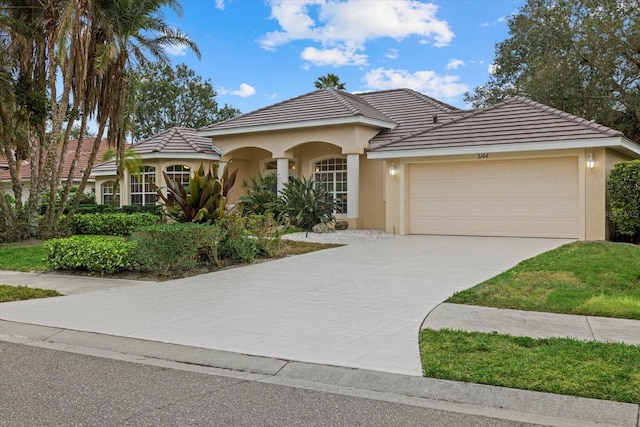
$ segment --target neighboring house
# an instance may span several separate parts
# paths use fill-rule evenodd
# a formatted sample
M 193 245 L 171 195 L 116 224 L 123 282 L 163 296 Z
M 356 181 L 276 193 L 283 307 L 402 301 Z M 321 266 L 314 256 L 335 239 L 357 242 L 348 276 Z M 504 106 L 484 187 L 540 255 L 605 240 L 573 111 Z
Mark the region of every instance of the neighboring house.
M 624 137 L 622 133 L 523 98 L 517 98 L 486 109 L 463 111 L 408 89 L 352 94 L 332 89 L 321 89 L 199 130 L 198 135 L 209 138 L 212 161 L 219 153 L 221 163 L 231 163 L 239 172 L 238 181 L 270 171 L 277 173 L 279 189 L 291 177 L 312 177 L 321 182 L 340 202 L 342 212 L 337 217 L 347 219 L 351 228 L 381 228 L 390 233 L 413 234 L 550 237 L 601 240 L 607 237 L 605 184 L 608 173 L 616 163 L 640 157 L 640 145 Z M 163 156 L 152 173 L 157 182 L 159 169 L 175 163 Z M 192 149 L 194 165 L 203 158 L 202 153 Z M 160 147 L 157 155 L 171 155 Z M 230 201 L 234 202 L 241 195 L 236 193 Z
M 166 185 L 162 172 L 166 172 L 169 177 L 187 186 L 192 171 L 203 163 L 208 167 L 220 159 L 220 152 L 211 144 L 211 140 L 198 135 L 196 130 L 180 127 L 175 127 L 162 132 L 131 146 L 140 156 L 141 163 L 139 174 L 126 173 L 117 190 L 115 186 L 117 173 L 115 160 L 109 161 L 94 167 L 92 173 L 95 177 L 97 192 L 96 198 L 98 203 L 110 204 L 115 196 L 115 205 L 135 205 L 142 206 L 155 204 L 157 200 L 155 185 L 162 187 Z
M 84 138 L 81 148 L 81 154 L 77 164 L 73 178 L 73 185 L 77 186 L 81 183 L 82 177 L 85 169 L 86 169 L 95 138 Z M 68 150 L 64 162 L 63 170 L 61 175 L 62 183 L 66 182 L 71 168 L 71 164 L 74 158 L 76 150 L 78 146 L 79 140 L 70 140 L 68 144 Z M 0 178 L 6 194 L 13 195 L 13 190 L 10 172 L 8 168 L 7 160 L 5 156 L 0 156 Z M 31 175 L 30 166 L 28 161 L 24 161 L 20 173 L 23 185 L 23 191 L 22 200 L 26 201 L 30 195 Z M 108 148 L 107 139 L 103 139 L 96 157 L 96 164 L 100 162 L 103 154 Z M 84 191 L 88 193 L 95 192 L 95 181 L 93 177 L 90 177 Z

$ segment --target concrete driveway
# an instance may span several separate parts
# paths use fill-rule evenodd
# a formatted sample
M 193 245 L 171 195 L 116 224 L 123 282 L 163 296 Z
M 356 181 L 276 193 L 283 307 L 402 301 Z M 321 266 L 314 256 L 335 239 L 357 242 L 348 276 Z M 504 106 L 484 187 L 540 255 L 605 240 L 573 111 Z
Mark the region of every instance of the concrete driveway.
M 342 247 L 169 282 L 137 285 L 50 299 L 5 303 L 0 306 L 0 318 L 6 320 L 236 352 L 247 354 L 421 376 L 417 337 L 419 327 L 426 314 L 453 293 L 470 287 L 513 266 L 522 260 L 569 242 L 565 240 L 549 239 L 428 236 L 408 236 L 368 242 L 358 242 Z

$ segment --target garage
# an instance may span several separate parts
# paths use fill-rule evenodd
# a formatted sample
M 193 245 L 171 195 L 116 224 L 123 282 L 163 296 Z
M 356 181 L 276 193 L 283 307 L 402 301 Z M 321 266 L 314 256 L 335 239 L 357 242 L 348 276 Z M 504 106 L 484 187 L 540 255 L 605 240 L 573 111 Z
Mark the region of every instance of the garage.
M 408 230 L 410 234 L 461 235 L 531 237 L 579 238 L 579 198 L 578 157 L 560 157 L 556 158 L 501 160 L 484 159 L 462 162 L 416 163 L 408 165 Z

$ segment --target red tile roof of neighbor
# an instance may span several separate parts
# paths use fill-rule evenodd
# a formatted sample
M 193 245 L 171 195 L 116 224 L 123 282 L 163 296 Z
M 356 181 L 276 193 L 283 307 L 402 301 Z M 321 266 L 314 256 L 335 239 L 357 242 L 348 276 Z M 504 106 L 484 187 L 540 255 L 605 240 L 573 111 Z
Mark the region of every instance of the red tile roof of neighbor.
M 95 138 L 84 138 L 81 148 L 81 154 L 74 173 L 74 179 L 81 179 L 84 171 L 88 165 L 88 161 Z M 80 140 L 70 140 L 68 146 L 67 154 L 64 160 L 64 164 L 62 174 L 62 179 L 65 180 L 70 171 L 72 162 Z M 103 138 L 94 164 L 96 165 L 102 162 L 102 157 L 104 153 L 108 148 L 107 139 Z M 29 179 L 31 171 L 28 162 L 25 162 L 21 171 L 21 179 Z M 11 178 L 9 169 L 0 173 L 0 180 L 10 180 Z M 7 164 L 7 160 L 5 156 L 0 156 L 0 164 Z

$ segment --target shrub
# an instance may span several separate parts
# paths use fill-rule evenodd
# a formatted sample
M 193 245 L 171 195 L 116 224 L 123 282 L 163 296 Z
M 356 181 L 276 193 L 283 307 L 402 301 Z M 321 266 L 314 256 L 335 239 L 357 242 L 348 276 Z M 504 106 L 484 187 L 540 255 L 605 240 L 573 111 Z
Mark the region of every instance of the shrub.
M 627 236 L 634 242 L 640 241 L 640 160 L 635 160 L 616 164 L 609 176 L 607 184 L 607 189 L 610 207 L 610 218 L 620 234 Z
M 278 204 L 278 200 L 276 188 L 277 186 L 277 178 L 275 174 L 257 175 L 242 183 L 247 193 L 246 195 L 240 198 L 241 211 L 244 216 L 255 215 L 262 215 L 266 213 L 273 213 L 274 216 L 280 216 L 277 210 Z
M 129 235 L 139 228 L 159 223 L 160 218 L 150 213 L 126 214 L 120 213 L 97 214 L 78 214 L 73 216 L 71 223 L 71 230 L 73 234 L 96 235 L 115 235 L 124 236 Z
M 164 179 L 167 184 L 165 188 L 168 195 L 163 194 L 163 188 L 156 188 L 157 194 L 167 216 L 178 222 L 212 223 L 220 218 L 224 217 L 227 211 L 227 197 L 235 182 L 237 170 L 229 176 L 226 166 L 222 177 L 218 178 L 218 164 L 213 165 L 205 174 L 204 163 L 199 168 L 190 178 L 188 188 L 184 187 L 181 182 L 172 180 L 164 171 Z
M 148 271 L 167 276 L 169 270 L 178 271 L 190 271 L 196 267 L 201 247 L 199 240 L 202 236 L 201 229 L 206 226 L 202 224 L 180 223 L 164 224 L 145 227 L 133 233 L 131 239 L 137 243 L 136 259 L 142 271 Z
M 331 222 L 334 218 L 334 213 L 338 208 L 336 201 L 329 192 L 311 178 L 301 180 L 292 178 L 289 182 L 285 183 L 279 199 L 279 208 L 287 217 L 292 225 L 301 228 L 306 231 L 311 230 L 313 226 L 319 223 L 325 224 Z
M 113 273 L 131 268 L 135 261 L 136 242 L 128 242 L 121 238 L 104 236 L 73 236 L 68 238 L 54 239 L 42 243 L 47 255 L 45 262 L 50 268 L 58 270 L 80 270 L 104 273 Z
M 260 251 L 265 256 L 270 257 L 274 256 L 281 247 L 281 241 L 279 229 L 279 225 L 274 219 L 273 215 L 270 212 L 263 215 L 252 215 L 247 217 L 246 222 L 246 227 L 249 232 L 257 240 Z
M 222 228 L 223 240 L 221 244 L 220 253 L 221 258 L 226 259 L 237 260 L 249 263 L 253 262 L 260 251 L 260 246 L 257 239 L 250 236 L 246 227 L 245 219 L 237 215 L 229 215 L 216 224 Z

